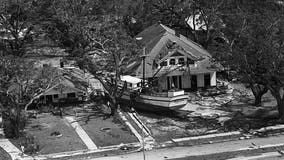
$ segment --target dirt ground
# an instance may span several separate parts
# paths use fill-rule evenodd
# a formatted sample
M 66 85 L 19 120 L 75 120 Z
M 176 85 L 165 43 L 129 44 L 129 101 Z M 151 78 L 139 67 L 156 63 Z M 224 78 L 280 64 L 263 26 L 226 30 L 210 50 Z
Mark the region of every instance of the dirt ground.
M 257 107 L 253 106 L 254 98 L 250 90 L 240 83 L 234 83 L 230 84 L 226 94 L 222 94 L 217 96 L 209 96 L 207 97 L 197 96 L 197 92 L 189 94 L 196 97 L 191 97 L 188 103 L 182 110 L 183 115 L 182 117 L 158 115 L 149 113 L 140 113 L 140 117 L 142 120 L 151 131 L 154 137 L 158 142 L 171 140 L 173 138 L 189 137 L 194 136 L 216 133 L 221 133 L 229 131 L 245 130 L 246 131 L 263 127 L 277 124 L 277 117 L 276 102 L 269 92 L 263 96 L 263 102 L 261 107 Z

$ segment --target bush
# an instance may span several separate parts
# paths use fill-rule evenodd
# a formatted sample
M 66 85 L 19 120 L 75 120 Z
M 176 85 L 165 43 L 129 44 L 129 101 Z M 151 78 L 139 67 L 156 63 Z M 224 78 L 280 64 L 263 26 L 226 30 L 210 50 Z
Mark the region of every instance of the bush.
M 30 136 L 25 136 L 23 140 L 20 145 L 21 145 L 21 147 L 22 151 L 26 154 L 34 154 L 38 152 L 39 150 L 39 145 L 38 141 L 36 141 L 34 136 L 28 135 Z

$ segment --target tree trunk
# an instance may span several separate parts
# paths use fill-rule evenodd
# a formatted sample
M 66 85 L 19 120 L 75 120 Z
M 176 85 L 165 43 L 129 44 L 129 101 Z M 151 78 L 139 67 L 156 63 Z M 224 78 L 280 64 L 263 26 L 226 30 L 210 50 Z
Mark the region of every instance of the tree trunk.
M 117 112 L 118 106 L 117 102 L 116 97 L 110 96 L 109 98 L 110 102 L 110 106 L 109 106 L 111 110 L 111 112 L 110 116 L 114 116 Z
M 257 84 L 250 84 L 250 87 L 252 91 L 255 98 L 255 102 L 254 105 L 257 106 L 261 106 L 261 101 L 262 97 L 268 90 L 269 89 L 265 86 Z
M 269 86 L 271 87 L 269 88 L 274 98 L 276 99 L 277 103 L 277 107 L 279 115 L 279 119 L 282 121 L 284 121 L 284 92 L 282 88 L 282 91 L 280 86 L 276 87 Z
M 279 119 L 282 121 L 284 121 L 284 98 L 280 99 L 282 98 L 278 98 L 277 101 L 277 107 L 279 115 Z

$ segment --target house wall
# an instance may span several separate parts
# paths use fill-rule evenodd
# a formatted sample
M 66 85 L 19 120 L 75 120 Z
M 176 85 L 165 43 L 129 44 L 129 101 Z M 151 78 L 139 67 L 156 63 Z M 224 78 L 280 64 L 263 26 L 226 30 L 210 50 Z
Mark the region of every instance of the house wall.
M 67 93 L 63 93 L 65 94 L 60 94 L 59 93 L 58 98 L 55 98 L 53 94 L 52 96 L 52 102 L 55 103 L 59 102 L 59 99 L 64 98 L 68 98 Z M 85 96 L 84 93 L 74 92 L 69 92 L 71 93 L 75 93 L 75 98 L 78 98 L 79 101 L 84 100 L 83 96 L 84 97 Z M 44 95 L 43 98 L 43 100 L 39 102 L 42 103 L 47 103 L 47 99 L 46 96 L 48 95 Z
M 182 88 L 185 89 L 190 89 L 191 87 L 191 76 L 188 74 L 186 74 L 182 76 Z M 160 78 L 158 82 L 159 88 L 160 90 L 165 91 L 169 90 L 167 82 L 167 77 L 162 77 L 164 78 Z M 209 73 L 204 73 L 206 74 L 197 74 L 197 87 L 205 87 L 204 79 L 204 75 Z M 210 72 L 210 86 L 216 86 L 216 72 L 212 72 L 211 74 Z
M 204 74 L 197 74 L 197 87 L 204 87 Z
M 191 79 L 190 75 L 186 75 L 182 76 L 182 88 L 191 88 Z
M 160 79 L 159 77 L 158 84 L 159 91 L 168 90 L 167 85 L 167 77 L 161 77 Z

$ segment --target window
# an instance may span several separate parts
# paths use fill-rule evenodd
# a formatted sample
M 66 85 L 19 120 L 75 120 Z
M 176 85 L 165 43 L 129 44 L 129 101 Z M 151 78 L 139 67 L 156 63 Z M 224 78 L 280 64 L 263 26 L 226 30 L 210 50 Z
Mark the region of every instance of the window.
M 191 59 L 187 58 L 187 64 L 194 64 L 194 61 Z
M 52 96 L 56 99 L 60 98 L 59 97 L 59 96 L 60 95 L 56 94 Z
M 74 93 L 67 93 L 67 97 L 70 98 L 75 98 L 76 96 L 76 94 Z
M 160 63 L 160 66 L 167 66 L 167 61 L 164 61 Z
M 129 83 L 129 87 L 132 87 L 132 83 Z
M 170 63 L 169 61 L 170 65 L 175 65 L 176 64 L 176 60 L 174 59 L 170 59 Z
M 179 58 L 178 60 L 178 64 L 184 65 L 185 63 L 184 58 Z

